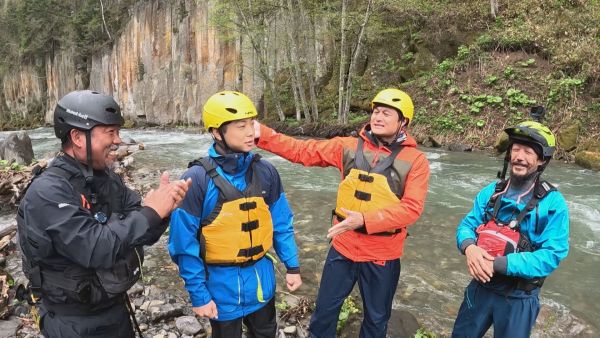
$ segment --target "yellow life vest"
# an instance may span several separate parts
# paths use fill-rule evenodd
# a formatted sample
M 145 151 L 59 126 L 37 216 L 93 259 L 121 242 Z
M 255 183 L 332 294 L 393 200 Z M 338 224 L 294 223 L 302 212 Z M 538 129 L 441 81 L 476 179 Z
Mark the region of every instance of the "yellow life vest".
M 364 155 L 364 140 L 359 138 L 353 165 L 338 188 L 336 208 L 334 214 L 340 222 L 347 216 L 340 208 L 361 212 L 368 212 L 381 209 L 393 205 L 397 205 L 400 200 L 399 196 L 390 189 L 391 169 L 395 160 L 402 147 L 398 146 L 394 149 L 390 155 L 380 160 L 375 167 L 371 167 Z M 391 235 L 400 232 L 400 230 L 378 233 L 374 235 Z M 366 233 L 364 226 L 355 231 Z M 403 183 L 405 177 L 400 177 L 401 183 Z
M 251 180 L 246 179 L 247 185 L 244 191 L 239 190 L 218 173 L 215 166 L 206 158 L 201 158 L 196 163 L 202 165 L 219 190 L 219 197 L 214 209 L 202 223 L 198 232 L 198 238 L 201 249 L 201 255 L 206 264 L 242 265 L 256 261 L 263 257 L 272 246 L 273 238 L 273 225 L 269 208 L 262 196 L 262 190 L 254 164 L 260 159 L 259 155 L 255 154 L 248 170 Z

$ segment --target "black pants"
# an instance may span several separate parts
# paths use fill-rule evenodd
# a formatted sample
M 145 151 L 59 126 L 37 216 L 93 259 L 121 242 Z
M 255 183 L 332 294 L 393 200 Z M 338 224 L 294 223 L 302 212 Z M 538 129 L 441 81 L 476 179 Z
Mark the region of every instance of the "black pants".
M 275 302 L 275 297 L 273 297 L 266 305 L 257 311 L 243 317 L 227 321 L 210 321 L 212 329 L 212 338 L 242 338 L 242 321 L 248 329 L 247 338 L 275 338 L 277 329 Z
M 134 334 L 128 311 L 124 303 L 120 303 L 97 314 L 91 315 L 62 315 L 51 312 L 44 308 L 43 304 L 39 304 L 40 318 L 40 326 L 42 334 L 47 338 L 94 338 L 98 337 L 133 338 Z

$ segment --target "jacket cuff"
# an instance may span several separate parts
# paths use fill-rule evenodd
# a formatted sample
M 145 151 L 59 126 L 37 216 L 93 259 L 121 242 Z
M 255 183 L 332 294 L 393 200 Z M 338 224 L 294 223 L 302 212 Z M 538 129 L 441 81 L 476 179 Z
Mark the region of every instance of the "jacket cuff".
M 505 256 L 499 256 L 494 259 L 493 266 L 494 272 L 500 273 L 501 274 L 506 275 L 507 271 L 507 257 Z
M 191 293 L 190 294 L 190 299 L 193 307 L 200 307 L 205 305 L 209 303 L 212 299 L 209 293 L 207 292 L 206 292 L 199 295 L 195 295 Z
M 161 226 L 163 224 L 163 220 L 155 210 L 147 206 L 143 206 L 140 212 L 143 216 L 145 216 L 148 221 L 150 229 L 151 228 L 153 228 Z
M 294 267 L 296 268 L 288 268 L 287 270 L 287 274 L 300 274 L 300 268 L 298 267 Z
M 463 241 L 460 245 L 460 250 L 463 255 L 465 254 L 465 251 L 468 246 L 472 244 L 476 244 L 475 240 L 470 238 L 464 240 Z

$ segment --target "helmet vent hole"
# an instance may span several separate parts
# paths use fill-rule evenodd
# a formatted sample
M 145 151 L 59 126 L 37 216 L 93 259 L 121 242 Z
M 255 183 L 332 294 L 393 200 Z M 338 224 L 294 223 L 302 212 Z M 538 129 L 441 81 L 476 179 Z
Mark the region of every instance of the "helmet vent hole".
M 227 108 L 225 109 L 231 113 L 236 114 L 237 114 L 237 110 L 233 108 Z
M 401 100 L 402 99 L 397 98 L 393 98 L 392 100 L 393 102 L 397 102 Z
M 60 121 L 58 122 L 65 123 L 65 121 L 63 117 L 59 117 L 58 119 Z
M 90 92 L 93 94 L 100 94 L 98 92 L 94 91 Z
M 108 112 L 112 113 L 116 113 L 116 110 L 113 108 L 106 108 L 105 110 Z

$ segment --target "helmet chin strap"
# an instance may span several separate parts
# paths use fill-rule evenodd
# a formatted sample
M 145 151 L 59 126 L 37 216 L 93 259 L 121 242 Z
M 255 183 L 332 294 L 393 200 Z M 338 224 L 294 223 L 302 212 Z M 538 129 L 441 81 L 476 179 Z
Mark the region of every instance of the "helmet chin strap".
M 221 129 L 222 128 L 217 128 L 217 130 L 221 138 L 221 140 L 219 140 L 211 133 L 213 140 L 220 149 L 226 154 L 234 153 L 234 151 L 230 148 L 225 140 L 224 134 Z

